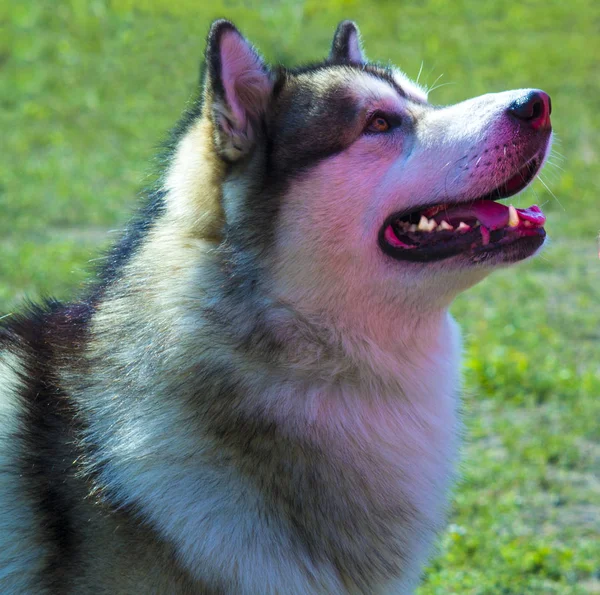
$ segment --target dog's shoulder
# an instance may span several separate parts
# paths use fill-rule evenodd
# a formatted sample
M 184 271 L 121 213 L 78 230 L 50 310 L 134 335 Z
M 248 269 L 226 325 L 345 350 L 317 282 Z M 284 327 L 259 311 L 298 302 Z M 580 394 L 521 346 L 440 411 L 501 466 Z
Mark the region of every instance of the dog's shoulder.
M 80 343 L 88 308 L 85 304 L 68 306 L 55 301 L 48 301 L 41 305 L 31 305 L 18 314 L 7 316 L 0 325 L 0 591 L 13 593 L 34 592 L 44 593 L 44 585 L 51 585 L 56 578 L 51 571 L 42 582 L 39 577 L 52 565 L 53 555 L 62 562 L 75 551 L 74 533 L 69 522 L 69 497 L 66 493 L 66 475 L 69 464 L 75 457 L 71 444 L 76 424 L 74 413 L 69 404 L 68 397 L 60 387 L 60 369 Z
M 0 329 L 0 591 L 13 593 L 40 592 L 35 577 L 42 568 L 45 553 L 38 541 L 38 526 L 35 501 L 28 493 L 22 471 L 22 463 L 26 450 L 22 438 L 26 430 L 25 411 L 22 395 L 26 392 L 31 381 L 27 373 L 27 358 L 28 346 L 23 331 L 27 328 L 34 329 L 35 323 L 24 316 L 9 322 L 6 318 Z

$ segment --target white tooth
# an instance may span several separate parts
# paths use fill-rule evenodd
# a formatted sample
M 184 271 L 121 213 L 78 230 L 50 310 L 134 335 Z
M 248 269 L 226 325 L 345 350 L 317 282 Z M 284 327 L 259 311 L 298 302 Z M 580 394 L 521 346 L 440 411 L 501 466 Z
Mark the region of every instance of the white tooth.
M 434 230 L 437 226 L 437 223 L 432 218 L 431 220 L 424 216 L 421 216 L 421 218 L 418 225 L 418 229 L 421 231 L 425 231 L 430 232 Z
M 444 220 L 440 223 L 439 227 L 440 229 L 445 230 L 452 230 L 455 228 L 450 224 L 446 221 Z
M 409 231 L 412 232 L 416 232 L 418 228 L 416 224 L 411 224 L 409 227 Z
M 509 205 L 509 221 L 508 223 L 509 227 L 518 227 L 519 223 L 519 217 L 518 213 L 516 209 L 513 205 Z
M 423 215 L 422 215 L 419 222 L 418 227 L 419 231 L 429 231 L 429 220 Z
M 464 222 L 461 221 L 457 229 L 458 231 L 465 232 L 471 229 L 471 226 L 470 226 Z

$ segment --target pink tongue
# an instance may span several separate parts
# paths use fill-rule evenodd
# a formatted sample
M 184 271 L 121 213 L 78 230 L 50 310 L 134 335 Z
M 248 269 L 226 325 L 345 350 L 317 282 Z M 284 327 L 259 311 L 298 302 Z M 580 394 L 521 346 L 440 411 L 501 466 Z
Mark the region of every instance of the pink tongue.
M 519 215 L 520 219 L 529 221 L 533 223 L 537 226 L 543 226 L 546 221 L 546 217 L 537 205 L 533 205 L 526 209 L 516 209 Z
M 508 224 L 509 218 L 509 214 L 508 207 L 502 204 L 488 200 L 481 200 L 463 205 L 459 205 L 445 209 L 436 214 L 434 218 L 438 224 L 443 220 L 445 220 L 453 225 L 457 225 L 462 220 L 475 218 L 479 220 L 481 224 L 491 230 L 504 227 Z
M 442 210 L 434 216 L 435 221 L 439 223 L 444 220 L 455 226 L 461 221 L 474 218 L 478 219 L 482 225 L 491 230 L 499 229 L 507 226 L 509 221 L 509 211 L 508 207 L 500 203 L 489 200 L 481 200 L 463 205 L 459 205 Z M 545 222 L 545 217 L 540 209 L 536 204 L 526 209 L 517 209 L 520 219 L 529 221 L 538 226 L 542 226 Z

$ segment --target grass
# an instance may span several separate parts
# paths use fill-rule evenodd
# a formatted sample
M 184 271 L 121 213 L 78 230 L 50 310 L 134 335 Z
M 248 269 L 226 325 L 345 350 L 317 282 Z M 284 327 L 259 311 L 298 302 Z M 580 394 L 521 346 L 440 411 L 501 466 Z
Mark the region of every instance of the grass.
M 194 89 L 204 37 L 210 19 L 225 15 L 235 20 L 268 58 L 292 64 L 323 57 L 337 21 L 349 17 L 359 21 L 370 58 L 393 61 L 415 78 L 422 66 L 421 81 L 430 85 L 444 73 L 430 99 L 437 103 L 452 103 L 485 92 L 531 86 L 542 87 L 553 96 L 556 150 L 540 181 L 516 200 L 516 205 L 544 204 L 552 243 L 540 258 L 510 270 L 502 271 L 459 298 L 452 309 L 465 330 L 467 392 L 464 411 L 469 433 L 463 461 L 463 479 L 456 490 L 449 528 L 440 540 L 439 556 L 430 564 L 419 594 L 567 594 L 600 593 L 600 381 L 598 351 L 600 336 L 600 291 L 596 239 L 600 225 L 598 160 L 600 116 L 600 86 L 598 75 L 600 5 L 592 0 L 547 0 L 479 2 L 327 0 L 240 2 L 66 0 L 58 4 L 47 1 L 3 4 L 0 8 L 0 126 L 2 130 L 0 169 L 0 312 L 12 312 L 25 297 L 74 295 L 89 276 L 90 263 L 111 238 L 107 231 L 121 227 L 135 204 L 136 193 L 154 177 L 153 150 L 177 118 Z

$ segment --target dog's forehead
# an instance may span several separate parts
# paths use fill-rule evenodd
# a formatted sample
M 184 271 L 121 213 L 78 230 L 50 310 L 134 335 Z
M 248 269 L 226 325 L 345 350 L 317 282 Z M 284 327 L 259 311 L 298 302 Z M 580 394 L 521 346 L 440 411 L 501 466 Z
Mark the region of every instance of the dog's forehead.
M 428 95 L 426 90 L 417 83 L 413 81 L 402 71 L 396 68 L 391 68 L 391 74 L 396 84 L 405 92 L 408 99 L 416 103 L 424 104 L 428 103 Z
M 292 78 L 291 91 L 310 92 L 317 99 L 343 95 L 348 99 L 355 98 L 359 103 L 366 104 L 375 101 L 381 101 L 389 103 L 410 101 L 416 103 L 427 103 L 427 94 L 424 89 L 409 79 L 401 70 L 394 68 L 388 68 L 384 69 L 370 65 L 366 65 L 362 68 L 342 66 L 337 66 L 306 71 L 296 75 Z

